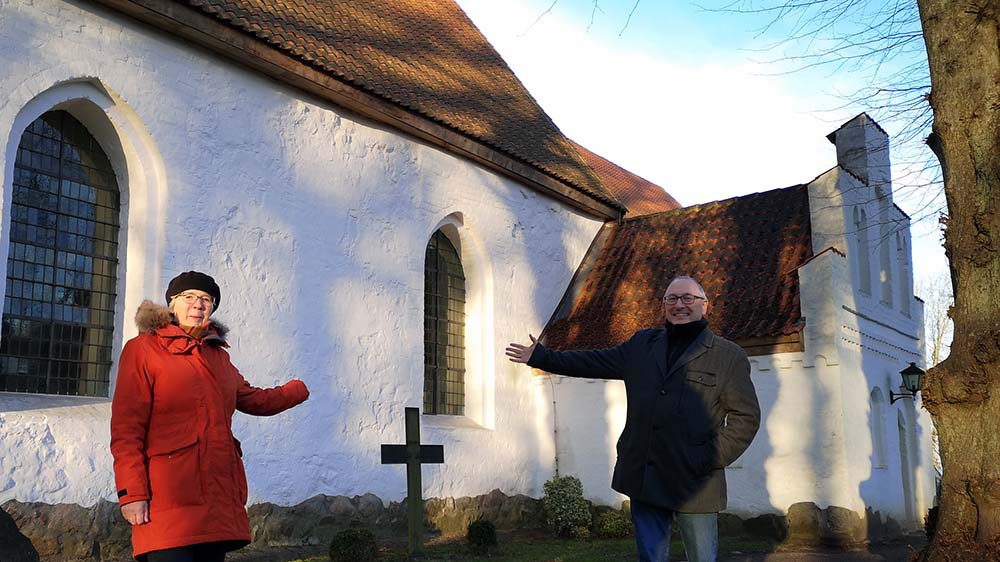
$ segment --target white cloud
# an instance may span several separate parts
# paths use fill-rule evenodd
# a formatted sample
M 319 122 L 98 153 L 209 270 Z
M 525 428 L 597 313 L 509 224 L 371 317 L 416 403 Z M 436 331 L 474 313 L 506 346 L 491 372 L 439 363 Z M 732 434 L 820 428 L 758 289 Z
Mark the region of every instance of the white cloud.
M 829 97 L 818 96 L 808 99 L 794 95 L 791 81 L 782 77 L 762 76 L 760 67 L 743 60 L 743 55 L 696 65 L 674 63 L 649 52 L 632 49 L 624 42 L 601 42 L 576 23 L 560 20 L 557 14 L 546 14 L 529 32 L 523 33 L 539 15 L 536 9 L 518 1 L 501 3 L 464 0 L 461 3 L 550 116 L 568 136 L 629 170 L 663 186 L 683 204 L 692 204 L 806 182 L 835 164 L 835 153 L 824 136 L 853 115 L 843 115 L 832 121 L 814 110 L 836 104 Z

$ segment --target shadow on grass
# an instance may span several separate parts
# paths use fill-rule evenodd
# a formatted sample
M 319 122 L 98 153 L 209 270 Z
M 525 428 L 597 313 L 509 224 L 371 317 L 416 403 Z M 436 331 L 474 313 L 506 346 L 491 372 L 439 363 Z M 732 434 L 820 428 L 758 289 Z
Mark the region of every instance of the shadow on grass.
M 477 561 L 502 562 L 634 562 L 636 555 L 634 538 L 577 540 L 554 538 L 546 533 L 522 531 L 499 533 L 499 546 L 486 555 L 477 556 L 470 553 L 463 536 L 439 537 L 428 540 L 423 557 L 416 559 L 422 562 L 454 562 Z M 261 551 L 245 551 L 226 558 L 233 562 L 329 562 L 329 556 L 318 547 L 307 547 L 313 552 L 287 550 L 283 552 Z M 720 554 L 756 552 L 773 552 L 776 548 L 775 543 L 766 540 L 724 536 L 720 538 Z M 405 543 L 383 542 L 379 562 L 408 562 Z M 680 541 L 675 539 L 672 543 L 672 560 L 684 560 L 683 547 Z

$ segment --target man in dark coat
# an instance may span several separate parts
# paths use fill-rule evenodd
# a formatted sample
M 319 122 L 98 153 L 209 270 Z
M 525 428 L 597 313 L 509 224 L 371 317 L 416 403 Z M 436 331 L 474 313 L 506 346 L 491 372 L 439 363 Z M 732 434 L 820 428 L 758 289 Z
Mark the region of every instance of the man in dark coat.
M 665 328 L 641 330 L 619 346 L 607 349 L 558 352 L 544 348 L 530 335 L 531 345 L 512 343 L 505 350 L 510 360 L 553 373 L 574 377 L 624 380 L 628 407 L 625 426 L 617 445 L 617 459 L 611 487 L 630 498 L 640 562 L 668 561 L 671 521 L 677 520 L 689 562 L 715 562 L 718 549 L 717 516 L 727 502 L 725 467 L 739 457 L 749 445 L 759 428 L 760 411 L 746 353 L 737 345 L 712 333 L 703 317 L 710 308 L 704 289 L 691 277 L 678 277 L 670 283 L 664 296 Z

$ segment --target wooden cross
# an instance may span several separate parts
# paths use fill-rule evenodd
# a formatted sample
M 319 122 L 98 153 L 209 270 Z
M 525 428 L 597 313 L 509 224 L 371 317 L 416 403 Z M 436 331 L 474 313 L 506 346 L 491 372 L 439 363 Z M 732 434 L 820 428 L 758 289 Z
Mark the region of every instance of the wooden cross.
M 381 445 L 381 464 L 406 464 L 407 470 L 408 543 L 411 556 L 423 552 L 423 507 L 421 473 L 421 464 L 444 463 L 443 445 L 421 445 L 419 430 L 419 408 L 405 408 L 405 423 L 406 445 Z

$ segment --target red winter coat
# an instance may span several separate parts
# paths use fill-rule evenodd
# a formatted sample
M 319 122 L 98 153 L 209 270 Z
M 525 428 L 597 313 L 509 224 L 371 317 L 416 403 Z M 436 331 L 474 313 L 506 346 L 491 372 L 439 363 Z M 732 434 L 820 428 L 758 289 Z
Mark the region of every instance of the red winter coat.
M 234 410 L 254 415 L 273 415 L 301 403 L 309 397 L 307 388 L 299 379 L 268 390 L 252 387 L 232 364 L 223 339 L 224 329 L 217 325 L 199 343 L 171 321 L 169 310 L 146 300 L 140 307 L 135 319 L 141 334 L 127 342 L 122 352 L 112 406 L 111 445 L 120 505 L 148 499 L 151 522 L 133 526 L 133 553 L 136 558 L 151 551 L 207 542 L 226 541 L 235 549 L 250 542 L 249 524 L 246 510 L 247 486 L 240 447 L 231 430 Z

